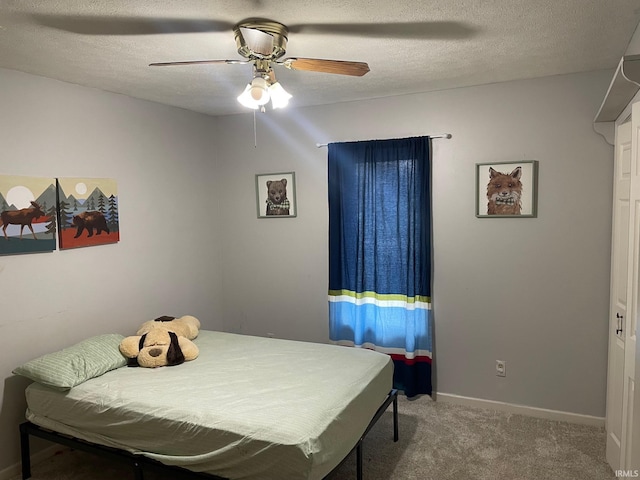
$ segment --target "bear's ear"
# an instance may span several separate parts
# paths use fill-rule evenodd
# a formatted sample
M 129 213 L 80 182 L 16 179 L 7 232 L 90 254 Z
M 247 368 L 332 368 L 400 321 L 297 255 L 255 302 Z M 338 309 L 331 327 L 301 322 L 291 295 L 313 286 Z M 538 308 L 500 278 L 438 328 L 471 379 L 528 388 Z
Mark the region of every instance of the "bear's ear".
M 282 180 L 281 178 L 281 181 L 284 187 L 286 187 L 287 183 L 287 181 L 284 177 Z
M 270 185 L 274 182 L 270 181 L 267 181 L 266 184 L 268 189 L 270 186 Z
M 122 340 L 119 346 L 119 349 L 123 356 L 127 358 L 134 358 L 138 356 L 141 347 L 140 346 L 144 341 L 145 336 L 130 336 Z
M 170 344 L 166 356 L 167 363 L 165 365 L 170 366 L 178 365 L 184 363 L 185 358 L 180 346 L 177 335 L 173 332 L 168 332 L 170 337 Z

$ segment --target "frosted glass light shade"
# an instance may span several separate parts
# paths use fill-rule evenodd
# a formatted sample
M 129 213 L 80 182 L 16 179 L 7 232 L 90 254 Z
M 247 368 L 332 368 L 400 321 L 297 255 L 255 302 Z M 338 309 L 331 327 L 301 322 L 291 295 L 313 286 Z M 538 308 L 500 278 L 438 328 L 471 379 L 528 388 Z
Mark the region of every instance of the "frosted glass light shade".
M 272 105 L 274 109 L 287 107 L 289 100 L 293 97 L 278 83 L 280 82 L 276 82 L 269 87 L 269 92 L 271 97 Z
M 248 84 L 241 95 L 237 97 L 238 102 L 244 106 L 248 108 L 254 109 L 258 109 L 258 106 L 253 99 L 251 95 L 251 86 L 252 85 Z

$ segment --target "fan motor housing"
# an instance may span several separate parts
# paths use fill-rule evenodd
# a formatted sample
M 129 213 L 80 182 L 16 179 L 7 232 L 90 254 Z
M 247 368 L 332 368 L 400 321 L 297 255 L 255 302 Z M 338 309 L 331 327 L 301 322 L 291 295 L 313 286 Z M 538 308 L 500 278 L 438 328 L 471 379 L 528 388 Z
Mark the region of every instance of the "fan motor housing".
M 285 54 L 288 37 L 288 30 L 286 26 L 278 22 L 269 20 L 255 19 L 250 19 L 237 24 L 233 29 L 238 53 L 246 58 L 253 59 L 265 59 L 274 60 L 279 58 Z M 251 45 L 251 41 L 248 41 L 243 34 L 243 29 L 256 30 L 270 36 L 271 40 L 267 46 L 261 40 L 260 45 Z

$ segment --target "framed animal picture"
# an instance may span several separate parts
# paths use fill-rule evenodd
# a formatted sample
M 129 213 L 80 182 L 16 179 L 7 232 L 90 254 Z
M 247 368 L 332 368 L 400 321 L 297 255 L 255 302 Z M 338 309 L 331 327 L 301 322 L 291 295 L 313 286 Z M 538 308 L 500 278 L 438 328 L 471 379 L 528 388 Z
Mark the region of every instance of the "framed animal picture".
M 256 175 L 256 184 L 257 214 L 258 218 L 291 218 L 297 216 L 297 209 L 295 181 L 295 172 L 289 172 L 286 173 L 260 174 Z
M 517 217 L 532 218 L 537 216 L 537 192 L 538 162 L 533 159 L 519 162 L 488 163 L 476 164 L 476 218 L 512 218 Z
M 55 179 L 25 176 L 0 175 L 0 224 L 2 231 L 0 239 L 0 255 L 10 255 L 28 253 L 48 252 L 56 250 L 56 198 Z
M 119 241 L 119 214 L 117 184 L 114 179 L 104 178 L 87 178 L 65 177 L 57 179 L 59 242 L 60 249 L 67 249 L 115 243 Z

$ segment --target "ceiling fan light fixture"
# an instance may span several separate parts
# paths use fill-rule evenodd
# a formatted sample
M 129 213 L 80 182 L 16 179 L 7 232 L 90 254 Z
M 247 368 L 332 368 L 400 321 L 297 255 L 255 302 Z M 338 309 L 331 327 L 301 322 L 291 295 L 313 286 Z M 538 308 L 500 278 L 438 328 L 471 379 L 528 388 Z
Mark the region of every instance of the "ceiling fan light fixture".
M 281 85 L 279 82 L 275 82 L 269 87 L 269 91 L 271 98 L 273 109 L 283 108 L 287 106 L 289 101 L 292 97 Z
M 259 75 L 254 77 L 251 83 L 247 85 L 241 95 L 237 97 L 238 102 L 244 106 L 255 110 L 260 109 L 264 112 L 264 106 L 271 100 L 273 109 L 283 108 L 287 106 L 292 95 L 287 92 L 278 81 L 270 83 L 274 78 L 267 79 Z

